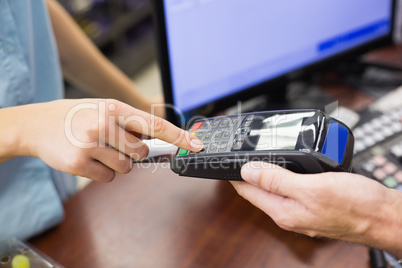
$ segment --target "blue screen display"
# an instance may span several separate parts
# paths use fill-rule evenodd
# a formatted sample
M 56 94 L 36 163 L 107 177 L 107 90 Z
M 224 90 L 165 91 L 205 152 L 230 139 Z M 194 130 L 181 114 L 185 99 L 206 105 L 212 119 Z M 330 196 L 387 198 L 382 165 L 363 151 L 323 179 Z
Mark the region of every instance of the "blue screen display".
M 286 0 L 277 1 L 253 0 L 164 0 L 167 38 L 172 84 L 174 105 L 184 113 L 200 106 L 316 62 L 389 34 L 391 27 L 392 0 L 306 0 L 302 1 Z

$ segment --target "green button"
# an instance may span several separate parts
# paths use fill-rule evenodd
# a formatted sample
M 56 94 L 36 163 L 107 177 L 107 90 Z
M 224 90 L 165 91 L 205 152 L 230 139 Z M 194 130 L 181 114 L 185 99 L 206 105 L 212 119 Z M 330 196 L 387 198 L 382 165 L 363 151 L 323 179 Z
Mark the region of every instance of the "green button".
M 386 177 L 388 178 L 384 179 L 383 184 L 388 187 L 391 188 L 395 188 L 398 184 L 398 182 L 393 178 L 395 177 L 389 176 L 391 177 Z
M 180 149 L 179 154 L 179 156 L 183 156 L 188 154 L 188 150 L 182 149 Z

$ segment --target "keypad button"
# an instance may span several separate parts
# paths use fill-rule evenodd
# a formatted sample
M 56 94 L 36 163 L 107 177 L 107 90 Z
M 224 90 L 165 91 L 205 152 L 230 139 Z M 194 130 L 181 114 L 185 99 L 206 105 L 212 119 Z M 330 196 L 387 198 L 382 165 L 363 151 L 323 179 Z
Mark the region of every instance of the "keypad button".
M 217 151 L 217 147 L 218 147 L 217 143 L 212 143 L 209 145 L 208 152 L 209 153 L 215 153 Z
M 200 139 L 201 141 L 204 135 L 204 133 L 202 132 L 198 132 L 197 134 L 196 132 L 196 137 Z
M 249 134 L 248 133 L 250 130 L 250 128 L 248 127 L 244 128 L 241 128 L 237 130 L 236 134 L 243 135 Z
M 183 156 L 187 155 L 189 151 L 181 148 L 179 151 L 179 156 Z
M 213 134 L 209 132 L 205 134 L 203 140 L 201 141 L 205 142 L 209 142 L 211 139 L 212 135 Z
M 372 127 L 378 129 L 382 128 L 382 124 L 380 119 L 379 118 L 375 118 L 371 123 Z
M 214 119 L 211 124 L 211 127 L 214 128 L 218 127 L 221 122 L 221 119 Z
M 220 126 L 220 127 L 224 127 L 228 126 L 228 125 L 230 121 L 230 119 L 228 118 L 224 118 L 221 123 Z
M 365 163 L 364 163 L 362 167 L 364 170 L 370 173 L 372 173 L 375 169 L 376 167 L 374 163 L 370 161 Z
M 234 138 L 234 141 L 237 142 L 244 142 L 245 138 L 245 137 L 244 133 L 243 135 L 239 134 L 236 134 Z
M 245 121 L 252 121 L 254 119 L 254 115 L 248 115 L 245 119 Z
M 381 119 L 381 120 L 383 124 L 387 124 L 392 123 L 392 118 L 391 116 L 387 114 L 387 115 L 382 116 Z
M 232 118 L 231 117 L 231 122 L 234 126 L 235 125 L 238 123 L 239 119 L 239 117 L 237 116 Z
M 388 127 L 386 127 L 382 129 L 383 136 L 384 135 L 386 136 L 384 137 L 388 137 L 392 135 L 393 135 L 393 131 Z
M 371 133 L 373 129 L 372 125 L 368 123 L 367 123 L 363 125 L 362 128 L 365 133 Z
M 369 147 L 375 144 L 377 142 L 370 136 L 366 136 L 364 139 L 364 144 L 368 147 Z
M 223 132 L 222 130 L 218 130 L 214 132 L 212 139 L 215 140 L 219 140 L 222 136 Z
M 389 174 L 392 174 L 396 172 L 397 170 L 397 166 L 395 164 L 388 162 L 390 163 L 387 163 L 384 167 L 385 171 Z
M 387 175 L 387 173 L 381 168 L 377 169 L 373 172 L 373 174 L 376 179 L 381 181 L 385 179 Z
M 398 145 L 392 147 L 391 149 L 391 153 L 397 158 L 402 158 L 402 146 L 398 144 Z
M 363 128 L 355 128 L 357 129 L 353 130 L 353 133 L 356 139 L 357 138 L 362 137 L 364 134 L 363 130 L 361 129 Z
M 243 142 L 241 141 L 235 141 L 233 145 L 232 150 L 240 150 L 242 148 Z
M 199 122 L 195 123 L 191 129 L 191 131 L 195 131 L 199 129 L 200 129 L 200 128 L 203 124 L 203 122 Z
M 218 152 L 225 152 L 227 150 L 228 142 L 221 142 L 218 146 Z
M 387 160 L 384 156 L 380 155 L 376 155 L 378 156 L 374 156 L 372 159 L 374 163 L 378 166 L 383 166 L 387 161 Z
M 398 183 L 393 176 L 390 176 L 388 177 L 383 180 L 383 184 L 388 187 L 391 188 L 395 188 L 398 184 Z
M 252 121 L 246 121 L 242 123 L 242 127 L 250 127 L 252 123 Z
M 393 125 L 392 123 L 391 130 L 392 131 L 395 133 L 397 133 L 401 131 L 402 129 L 401 124 L 394 123 Z
M 394 121 L 399 121 L 400 119 L 400 115 L 399 117 L 398 113 L 394 113 L 390 114 L 390 116 L 393 122 Z
M 201 129 L 209 129 L 211 127 L 211 123 L 210 120 L 206 120 L 204 121 L 203 122 L 203 123 L 200 128 Z
M 365 149 L 366 147 L 362 142 L 356 141 L 354 150 L 355 152 L 356 153 L 357 153 Z
M 231 132 L 231 130 L 230 129 L 226 129 L 223 131 L 222 138 L 226 139 L 230 138 Z
M 402 183 L 402 171 L 398 171 L 395 175 L 395 179 L 400 183 Z
M 380 132 L 375 132 L 373 136 L 373 139 L 377 142 L 381 141 L 385 139 L 385 135 L 384 135 Z

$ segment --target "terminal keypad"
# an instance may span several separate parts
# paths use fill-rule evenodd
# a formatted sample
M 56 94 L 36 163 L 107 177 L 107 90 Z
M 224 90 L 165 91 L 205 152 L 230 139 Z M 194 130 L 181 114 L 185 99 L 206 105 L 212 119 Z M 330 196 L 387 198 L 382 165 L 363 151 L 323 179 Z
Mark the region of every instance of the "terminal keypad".
M 251 126 L 255 115 L 244 115 L 242 116 L 232 116 L 201 120 L 194 123 L 190 129 L 190 132 L 198 138 L 204 143 L 204 147 L 199 153 L 194 153 L 181 149 L 179 150 L 178 155 L 183 156 L 188 154 L 192 155 L 201 154 L 216 154 L 241 150 L 251 130 Z

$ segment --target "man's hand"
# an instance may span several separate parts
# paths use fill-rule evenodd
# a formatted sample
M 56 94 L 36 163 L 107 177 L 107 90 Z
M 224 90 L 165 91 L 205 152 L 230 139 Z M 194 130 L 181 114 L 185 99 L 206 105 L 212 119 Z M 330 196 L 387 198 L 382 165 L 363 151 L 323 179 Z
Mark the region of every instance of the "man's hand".
M 140 139 L 154 137 L 195 152 L 201 150 L 202 142 L 188 132 L 178 128 L 164 119 L 152 115 L 115 100 L 91 99 L 83 99 L 81 100 L 62 100 L 44 103 L 8 108 L 8 116 L 13 116 L 15 119 L 13 123 L 19 126 L 16 150 L 14 156 L 32 156 L 40 158 L 50 166 L 58 170 L 71 174 L 78 175 L 105 182 L 110 181 L 114 178 L 115 172 L 126 173 L 130 171 L 132 166 L 132 160 L 142 160 L 148 155 L 149 149 Z
M 402 254 L 402 245 L 399 240 L 402 235 L 402 194 L 395 190 L 388 189 L 375 181 L 359 175 L 346 173 L 326 173 L 310 175 L 297 174 L 275 165 L 259 162 L 250 162 L 242 167 L 242 177 L 247 182 L 231 182 L 239 194 L 261 209 L 273 219 L 281 228 L 314 237 L 321 236 L 359 243 L 388 250 L 396 254 Z

